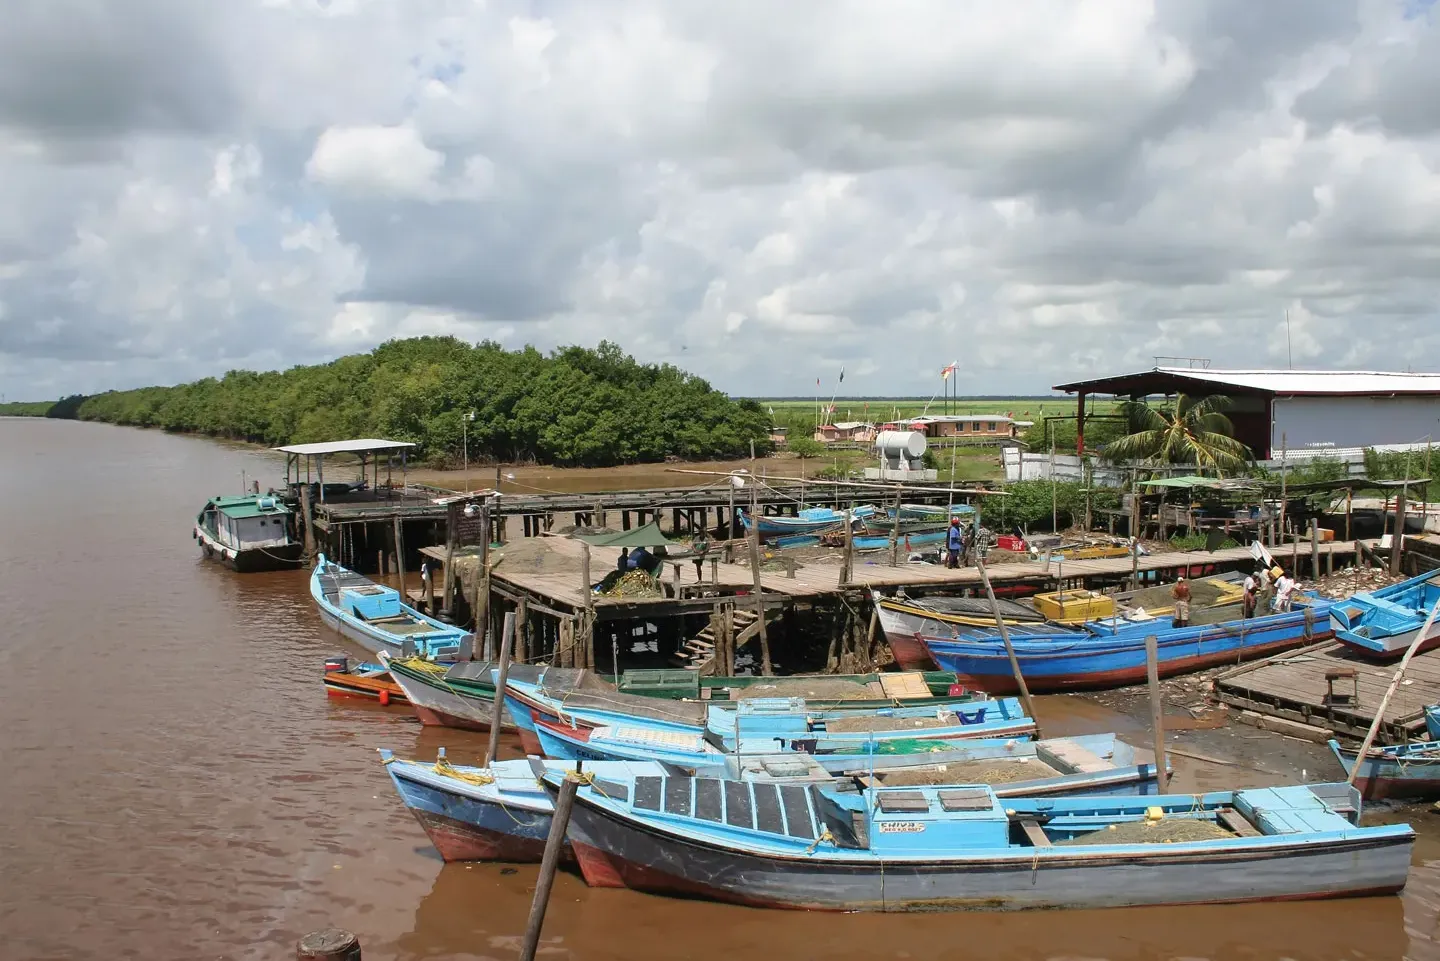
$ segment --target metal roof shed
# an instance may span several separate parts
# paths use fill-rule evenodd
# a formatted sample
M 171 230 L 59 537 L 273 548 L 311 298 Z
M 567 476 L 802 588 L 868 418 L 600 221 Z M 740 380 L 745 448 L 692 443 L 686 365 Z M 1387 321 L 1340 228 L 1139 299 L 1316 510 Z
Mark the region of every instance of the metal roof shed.
M 406 469 L 406 455 L 409 449 L 415 447 L 415 443 L 372 438 L 364 438 L 330 442 L 324 442 L 290 445 L 272 448 L 286 454 L 286 485 L 291 484 L 291 466 L 295 469 L 293 484 L 301 484 L 300 459 L 305 458 L 306 478 L 308 483 L 310 464 L 315 463 L 321 504 L 326 500 L 324 477 L 324 460 L 327 455 L 354 454 L 360 458 L 361 476 L 365 478 L 367 463 L 371 456 L 383 452 L 401 451 L 401 471 Z M 374 467 L 375 487 L 379 486 L 378 480 L 379 458 L 375 457 L 373 461 Z
M 1136 398 L 1183 393 L 1193 396 L 1223 395 L 1232 403 L 1226 411 L 1235 427 L 1237 439 L 1249 446 L 1258 459 L 1272 459 L 1284 445 L 1294 449 L 1312 447 L 1366 447 L 1380 444 L 1411 443 L 1440 435 L 1440 373 L 1359 371 L 1227 369 L 1158 366 L 1149 370 L 1058 385 L 1054 389 L 1078 395 L 1078 446 L 1083 450 L 1084 401 L 1091 393 Z

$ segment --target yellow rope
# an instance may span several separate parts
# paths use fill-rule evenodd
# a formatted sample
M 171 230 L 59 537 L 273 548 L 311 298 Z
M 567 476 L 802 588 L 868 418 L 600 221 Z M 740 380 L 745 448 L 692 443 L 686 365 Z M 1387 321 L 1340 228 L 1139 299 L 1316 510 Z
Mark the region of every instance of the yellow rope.
M 822 842 L 828 842 L 834 846 L 838 847 L 836 840 L 827 827 L 822 827 L 821 833 L 811 844 L 806 847 L 804 853 L 809 854 L 814 853 Z
M 437 759 L 432 769 L 435 773 L 470 784 L 478 786 L 490 785 L 496 781 L 494 775 L 487 771 L 463 772 L 453 766 L 447 759 L 442 757 Z

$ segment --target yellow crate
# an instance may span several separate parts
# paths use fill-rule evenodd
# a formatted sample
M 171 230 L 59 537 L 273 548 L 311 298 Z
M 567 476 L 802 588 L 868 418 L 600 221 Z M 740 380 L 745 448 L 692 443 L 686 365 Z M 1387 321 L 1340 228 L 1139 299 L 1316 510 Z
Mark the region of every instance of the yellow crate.
M 1032 599 L 1036 609 L 1049 620 L 1081 621 L 1109 617 L 1115 615 L 1115 603 L 1112 597 L 1082 590 L 1071 590 L 1038 594 Z

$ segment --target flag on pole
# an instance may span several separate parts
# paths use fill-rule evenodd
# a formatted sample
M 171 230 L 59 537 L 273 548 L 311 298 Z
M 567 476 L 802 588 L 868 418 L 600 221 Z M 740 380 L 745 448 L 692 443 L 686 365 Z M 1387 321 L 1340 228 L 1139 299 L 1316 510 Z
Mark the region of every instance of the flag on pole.
M 943 380 L 947 380 L 951 375 L 955 373 L 957 366 L 958 360 L 943 368 L 941 374 Z
M 821 386 L 821 378 L 817 376 L 817 388 Z
M 844 368 L 842 364 L 838 380 L 839 383 L 843 383 L 844 375 Z

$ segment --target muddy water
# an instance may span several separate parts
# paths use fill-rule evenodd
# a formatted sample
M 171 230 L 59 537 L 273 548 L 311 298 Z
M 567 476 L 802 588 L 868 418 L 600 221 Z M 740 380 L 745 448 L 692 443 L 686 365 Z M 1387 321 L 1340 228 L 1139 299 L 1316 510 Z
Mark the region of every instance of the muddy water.
M 423 730 L 397 709 L 339 705 L 325 699 L 318 676 L 323 658 L 341 648 L 312 611 L 302 573 L 239 576 L 200 561 L 188 535 L 190 520 L 207 495 L 239 489 L 241 470 L 265 483 L 278 478 L 278 465 L 258 452 L 231 450 L 203 440 L 84 424 L 0 419 L 0 748 L 0 958 L 292 958 L 294 939 L 309 930 L 334 923 L 360 933 L 367 958 L 513 958 L 534 878 L 533 867 L 442 865 L 394 796 L 374 752 L 377 745 L 428 758 L 443 744 L 462 759 L 482 749 L 476 736 Z M 574 876 L 558 879 L 543 951 L 549 959 L 811 958 L 1190 959 L 1309 959 L 1435 957 L 1440 900 L 1440 833 L 1424 811 L 1408 811 L 1424 834 L 1404 897 L 1324 903 L 1031 914 L 888 917 L 776 913 L 588 889 Z M 1041 706 L 1048 733 L 1117 729 L 1144 744 L 1140 724 L 1080 698 L 1053 698 Z M 1177 786 L 1186 790 L 1262 782 L 1263 776 L 1181 762 Z

